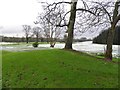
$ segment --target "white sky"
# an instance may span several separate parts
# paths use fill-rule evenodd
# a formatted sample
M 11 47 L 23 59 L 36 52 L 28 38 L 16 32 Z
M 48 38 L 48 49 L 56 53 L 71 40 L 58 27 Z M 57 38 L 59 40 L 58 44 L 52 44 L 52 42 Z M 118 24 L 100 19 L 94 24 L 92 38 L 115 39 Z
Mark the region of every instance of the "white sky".
M 40 10 L 40 6 L 37 2 L 36 0 L 0 0 L 0 25 L 10 25 L 8 26 L 15 25 L 19 25 L 28 23 L 32 23 L 33 19 L 34 21 L 37 15 Z

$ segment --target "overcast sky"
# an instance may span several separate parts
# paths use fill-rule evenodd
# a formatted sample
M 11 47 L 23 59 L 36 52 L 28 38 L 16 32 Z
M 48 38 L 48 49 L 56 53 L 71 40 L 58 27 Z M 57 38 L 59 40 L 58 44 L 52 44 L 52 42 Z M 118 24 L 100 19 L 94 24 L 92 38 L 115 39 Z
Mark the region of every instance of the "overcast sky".
M 22 29 L 21 25 L 25 24 L 32 25 L 33 23 L 33 21 L 35 21 L 39 11 L 40 13 L 42 9 L 41 8 L 40 2 L 39 4 L 37 0 L 0 0 L 0 30 L 2 30 L 3 35 L 14 36 L 18 34 L 19 35 L 24 34 L 22 33 Z
M 42 12 L 42 11 L 40 3 L 37 2 L 42 1 L 48 1 L 50 2 L 54 0 L 0 0 L 0 36 L 1 34 L 8 36 L 24 36 L 23 32 L 21 31 L 23 30 L 22 25 L 26 24 L 31 25 L 33 25 L 33 21 L 35 21 L 37 16 L 38 16 L 38 13 L 41 12 Z M 90 34 L 89 37 L 91 37 L 94 35 Z M 87 34 L 83 34 L 84 37 Z M 2 30 L 2 33 L 1 32 Z

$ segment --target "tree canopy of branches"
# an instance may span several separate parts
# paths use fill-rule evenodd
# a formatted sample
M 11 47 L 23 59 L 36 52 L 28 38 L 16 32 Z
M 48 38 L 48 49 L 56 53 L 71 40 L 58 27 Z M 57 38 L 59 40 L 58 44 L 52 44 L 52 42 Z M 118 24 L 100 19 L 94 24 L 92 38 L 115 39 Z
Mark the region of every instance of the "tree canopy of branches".
M 115 1 L 109 0 L 111 1 L 91 1 L 91 4 L 94 9 L 92 10 L 94 10 L 96 15 L 95 14 L 95 19 L 94 16 L 90 17 L 92 16 L 85 14 L 87 15 L 83 15 L 82 13 L 81 19 L 82 21 L 78 23 L 83 26 L 83 25 L 88 28 L 89 27 L 96 27 L 96 29 L 99 29 L 101 27 L 102 30 L 110 28 L 108 32 L 107 39 L 107 45 L 106 49 L 105 58 L 108 60 L 112 60 L 112 48 L 114 36 L 115 30 L 116 27 L 119 22 L 120 18 L 120 2 L 119 0 Z M 83 20 L 84 19 L 86 20 Z
M 56 42 L 57 38 L 59 38 L 61 33 L 63 30 L 63 28 L 55 26 L 58 25 L 61 20 L 61 13 L 63 13 L 63 9 L 60 8 L 62 7 L 57 7 L 59 8 L 55 8 L 57 9 L 53 11 L 49 14 L 48 15 L 49 10 L 47 9 L 45 9 L 45 12 L 39 15 L 37 21 L 36 20 L 35 24 L 40 24 L 41 28 L 43 29 L 44 35 L 48 40 L 49 43 L 50 41 L 50 47 L 54 47 L 54 46 Z

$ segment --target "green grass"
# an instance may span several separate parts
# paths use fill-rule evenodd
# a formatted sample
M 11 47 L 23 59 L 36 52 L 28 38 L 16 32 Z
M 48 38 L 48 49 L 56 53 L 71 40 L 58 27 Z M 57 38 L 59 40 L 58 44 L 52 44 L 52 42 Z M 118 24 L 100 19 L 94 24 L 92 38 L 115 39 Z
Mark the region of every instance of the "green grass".
M 2 87 L 2 51 L 0 49 L 0 90 Z
M 92 54 L 88 54 L 94 56 L 94 57 L 104 59 L 105 57 L 103 53 L 98 53 L 100 54 L 94 53 L 90 53 Z M 112 61 L 115 62 L 116 62 L 120 63 L 120 58 L 114 57 L 113 57 Z
M 3 82 L 2 86 L 5 88 L 114 88 L 118 87 L 118 64 L 101 60 L 83 53 L 81 53 L 70 51 L 53 49 L 51 50 L 41 50 L 25 52 L 9 52 L 3 51 L 3 62 L 2 68 L 3 68 L 2 74 L 3 76 Z

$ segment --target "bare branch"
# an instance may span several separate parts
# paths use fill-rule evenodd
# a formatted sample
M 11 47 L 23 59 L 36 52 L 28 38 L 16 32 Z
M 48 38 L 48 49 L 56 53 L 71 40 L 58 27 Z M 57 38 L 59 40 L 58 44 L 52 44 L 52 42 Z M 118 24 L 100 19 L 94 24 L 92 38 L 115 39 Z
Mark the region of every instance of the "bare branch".
M 85 9 L 89 9 L 89 7 L 85 1 L 84 0 L 80 0 L 83 2 Z
M 50 3 L 48 7 L 55 5 L 62 4 L 71 4 L 73 2 L 59 2 L 55 3 L 55 2 L 51 4 Z
M 102 10 L 101 9 L 102 8 L 97 8 L 99 9 L 102 11 L 105 10 L 103 11 L 108 15 L 110 22 L 112 22 L 111 15 L 110 14 L 105 7 L 106 5 L 107 7 L 109 3 L 110 3 L 112 2 L 105 3 L 107 4 L 103 6 L 103 4 L 98 2 L 93 2 L 91 3 L 95 3 L 99 5 L 103 8 L 103 10 Z M 111 6 L 110 5 L 110 7 L 111 7 Z M 99 14 L 98 13 L 98 15 L 99 15 Z
M 79 8 L 75 10 L 78 11 L 83 11 L 88 12 L 96 16 L 96 14 L 89 10 L 83 9 L 84 8 Z

